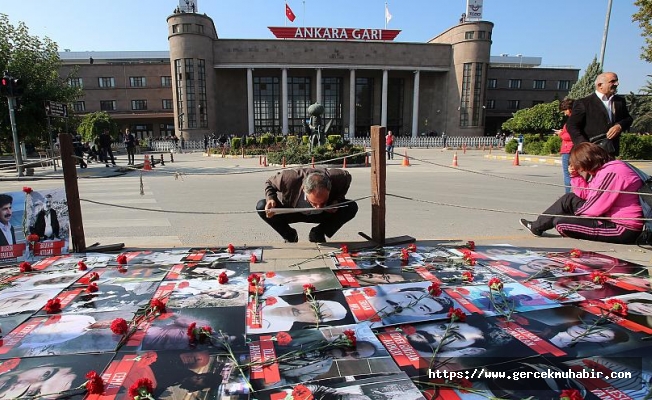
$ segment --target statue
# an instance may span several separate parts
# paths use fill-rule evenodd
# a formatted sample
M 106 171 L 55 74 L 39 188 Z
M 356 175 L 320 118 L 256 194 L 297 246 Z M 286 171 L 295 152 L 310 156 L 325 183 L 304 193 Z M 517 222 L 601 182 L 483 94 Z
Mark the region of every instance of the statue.
M 323 128 L 322 123 L 322 119 L 321 115 L 323 114 L 325 110 L 323 106 L 316 102 L 309 106 L 307 111 L 310 117 L 310 121 L 309 125 L 306 129 L 306 133 L 310 134 L 309 135 L 309 139 L 310 151 L 312 154 L 313 149 L 319 145 L 325 144 L 325 137 Z

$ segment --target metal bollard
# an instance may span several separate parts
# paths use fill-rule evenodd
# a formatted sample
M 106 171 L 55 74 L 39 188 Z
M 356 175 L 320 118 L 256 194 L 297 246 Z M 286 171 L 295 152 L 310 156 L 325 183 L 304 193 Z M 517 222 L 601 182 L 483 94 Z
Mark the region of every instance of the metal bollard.
M 164 159 L 164 157 L 162 153 L 161 152 L 160 158 L 160 162 L 161 166 L 165 166 Z
M 150 158 L 151 163 L 151 167 L 154 168 L 155 166 L 155 161 L 156 161 L 153 155 L 151 155 Z
M 174 161 L 173 152 L 170 152 L 170 162 L 173 163 L 174 163 Z

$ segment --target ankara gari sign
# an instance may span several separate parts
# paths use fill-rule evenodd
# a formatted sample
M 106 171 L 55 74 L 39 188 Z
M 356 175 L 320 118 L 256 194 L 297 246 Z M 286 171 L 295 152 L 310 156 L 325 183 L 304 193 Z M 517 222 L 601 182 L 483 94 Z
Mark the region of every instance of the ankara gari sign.
M 334 40 L 348 40 L 371 41 L 392 41 L 401 31 L 397 30 L 362 28 L 336 28 L 314 27 L 268 27 L 276 38 L 287 39 L 311 39 Z

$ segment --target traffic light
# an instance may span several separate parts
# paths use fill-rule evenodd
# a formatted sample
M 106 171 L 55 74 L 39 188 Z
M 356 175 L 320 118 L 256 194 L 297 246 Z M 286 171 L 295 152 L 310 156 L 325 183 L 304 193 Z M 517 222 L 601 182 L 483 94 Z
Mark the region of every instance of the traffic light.
M 0 95 L 3 96 L 7 96 L 11 95 L 11 78 L 6 75 L 2 77 L 0 84 Z
M 23 81 L 22 79 L 14 78 L 15 79 L 11 79 L 11 94 L 16 97 L 21 96 L 23 95 L 24 89 L 23 85 Z

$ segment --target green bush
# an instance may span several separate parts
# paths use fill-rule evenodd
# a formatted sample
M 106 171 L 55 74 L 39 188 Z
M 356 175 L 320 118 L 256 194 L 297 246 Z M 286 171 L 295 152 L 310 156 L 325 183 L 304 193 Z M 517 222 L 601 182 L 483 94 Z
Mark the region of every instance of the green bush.
M 342 137 L 339 135 L 328 135 L 327 138 L 327 142 L 334 145 L 342 143 Z
M 518 147 L 518 140 L 516 139 L 512 139 L 506 143 L 505 146 L 505 152 L 508 153 L 513 154 L 517 151 Z
M 290 145 L 296 145 L 298 144 L 298 140 L 297 136 L 288 136 L 287 139 L 287 144 Z
M 561 139 L 558 135 L 554 134 L 556 135 L 550 135 L 544 145 L 543 150 L 543 154 L 546 155 L 554 154 L 558 154 L 561 148 Z
M 278 143 L 282 143 L 284 141 L 285 137 L 283 136 L 276 136 L 275 138 L 275 142 Z
M 256 138 L 254 137 L 248 137 L 250 136 L 246 137 L 246 142 L 245 146 L 248 147 L 254 146 L 256 143 Z
M 307 145 L 308 145 L 309 141 L 309 137 L 306 135 L 302 137 L 302 144 Z
M 260 138 L 260 145 L 264 147 L 269 146 L 273 143 L 273 136 L 270 134 L 269 133 L 262 135 Z
M 237 137 L 235 137 L 231 139 L 231 148 L 234 149 L 239 149 L 241 146 L 241 138 Z
M 524 142 L 523 150 L 526 154 L 537 155 L 541 155 L 543 152 L 544 146 L 544 142 L 539 140 L 531 140 L 528 142 Z
M 625 160 L 646 159 L 650 159 L 650 155 L 652 155 L 652 136 L 648 135 L 622 134 L 620 141 L 620 158 Z

